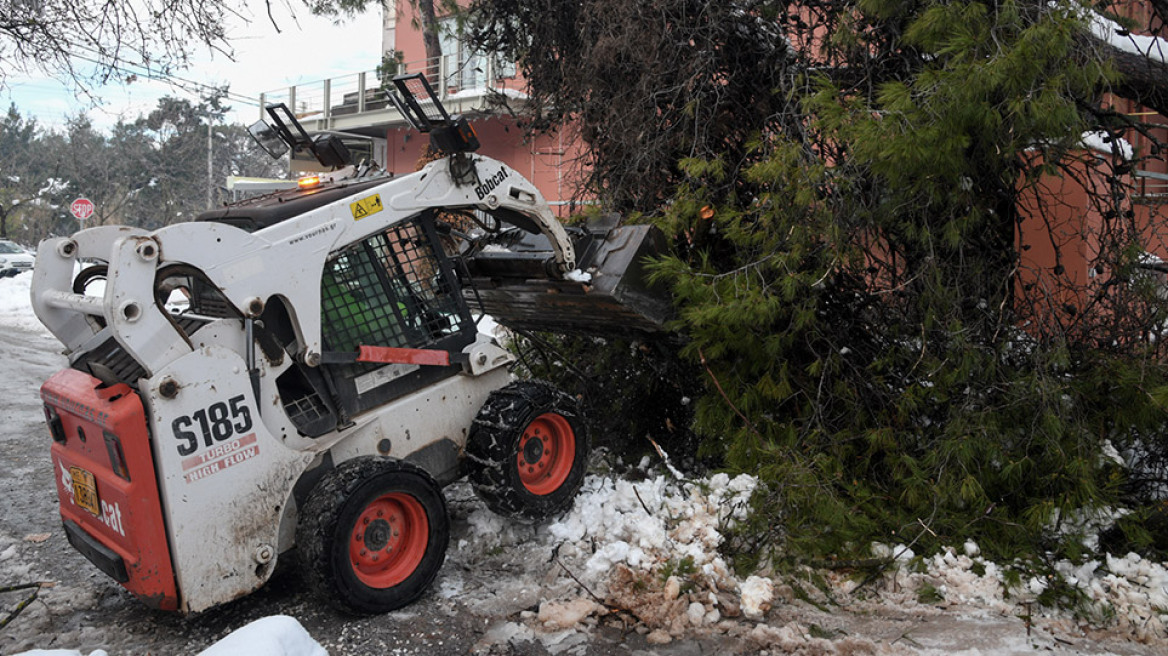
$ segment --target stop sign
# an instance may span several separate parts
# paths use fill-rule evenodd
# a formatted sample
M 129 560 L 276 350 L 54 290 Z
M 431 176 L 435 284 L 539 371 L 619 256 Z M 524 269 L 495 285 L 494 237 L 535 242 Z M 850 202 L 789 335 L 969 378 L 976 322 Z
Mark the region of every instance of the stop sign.
M 85 220 L 92 216 L 95 210 L 95 206 L 93 202 L 86 198 L 82 197 L 75 200 L 71 203 L 70 210 L 73 216 L 80 220 Z

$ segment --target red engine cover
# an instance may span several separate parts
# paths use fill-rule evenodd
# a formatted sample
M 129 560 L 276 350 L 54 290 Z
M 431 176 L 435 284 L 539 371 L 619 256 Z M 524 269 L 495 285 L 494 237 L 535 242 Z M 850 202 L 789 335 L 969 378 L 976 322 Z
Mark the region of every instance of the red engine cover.
M 164 610 L 178 610 L 179 602 L 166 534 L 144 408 L 135 390 L 126 384 L 107 385 L 80 371 L 69 369 L 58 372 L 40 388 L 54 440 L 51 449 L 58 489 L 60 511 L 70 542 L 99 567 L 150 606 Z

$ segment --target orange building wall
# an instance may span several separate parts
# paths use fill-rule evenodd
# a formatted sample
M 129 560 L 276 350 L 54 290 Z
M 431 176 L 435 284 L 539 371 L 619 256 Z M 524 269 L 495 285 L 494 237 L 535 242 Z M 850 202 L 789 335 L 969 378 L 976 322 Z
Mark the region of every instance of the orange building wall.
M 557 134 L 541 135 L 528 140 L 514 117 L 504 115 L 468 117 L 482 145 L 478 153 L 504 162 L 529 179 L 539 189 L 558 216 L 565 217 L 580 210 L 586 199 L 580 192 L 579 175 L 582 153 L 581 141 L 570 128 L 563 128 Z M 415 171 L 423 146 L 429 142 L 428 136 L 403 127 L 387 129 L 387 170 L 400 175 Z M 395 48 L 401 51 L 406 64 L 425 61 L 426 57 L 421 31 L 414 28 L 415 13 L 411 3 L 399 0 L 395 36 Z M 496 90 L 522 90 L 522 77 L 497 79 Z
M 1090 205 L 1088 188 L 1074 176 L 1046 176 L 1034 187 L 1023 192 L 1019 205 L 1022 219 L 1016 229 L 1016 241 L 1019 252 L 1018 274 L 1016 278 L 1016 293 L 1022 304 L 1040 315 L 1050 312 L 1063 312 L 1069 306 L 1079 311 L 1085 303 L 1087 287 L 1095 278 L 1090 271 L 1092 255 L 1098 250 L 1097 238 L 1101 217 Z M 1100 184 L 1104 181 L 1096 170 L 1075 172 L 1087 175 L 1088 185 Z
M 579 160 L 582 155 L 579 139 L 569 134 L 542 135 L 531 141 L 525 140 L 522 130 L 511 117 L 472 118 L 471 123 L 482 145 L 478 153 L 506 163 L 535 184 L 557 215 L 563 217 L 580 211 L 586 199 L 579 190 L 578 180 Z M 392 128 L 387 130 L 386 169 L 396 174 L 415 172 L 424 145 L 429 143 L 428 135 L 418 133 L 410 128 Z
M 1063 176 L 1046 176 L 1034 187 L 1023 192 L 1020 201 L 1021 221 L 1016 232 L 1019 257 L 1015 291 L 1019 309 L 1047 327 L 1059 323 L 1066 325 L 1078 313 L 1102 311 L 1091 302 L 1114 274 L 1112 264 L 1114 253 L 1100 252 L 1117 246 L 1102 244 L 1101 237 L 1108 233 L 1136 241 L 1145 252 L 1168 262 L 1168 229 L 1162 202 L 1140 198 L 1138 179 L 1130 175 L 1119 176 L 1118 183 L 1136 197 L 1120 203 L 1118 216 L 1104 216 L 1110 209 L 1095 206 L 1090 199 L 1108 193 L 1110 167 L 1106 164 L 1088 166 L 1084 161 Z M 1087 150 L 1083 157 L 1109 161 L 1109 154 Z M 1130 216 L 1124 214 L 1129 207 L 1133 211 Z

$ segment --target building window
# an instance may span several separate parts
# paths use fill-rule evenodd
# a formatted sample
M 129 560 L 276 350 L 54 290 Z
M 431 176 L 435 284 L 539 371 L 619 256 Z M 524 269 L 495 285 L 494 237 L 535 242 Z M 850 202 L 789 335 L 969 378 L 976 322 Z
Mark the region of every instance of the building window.
M 495 79 L 515 77 L 516 71 L 515 63 L 497 55 L 489 55 L 473 48 L 465 40 L 463 31 L 453 17 L 441 20 L 440 31 L 440 40 L 446 74 L 445 84 L 448 90 L 456 91 L 485 88 L 488 83 L 488 75 L 492 73 Z

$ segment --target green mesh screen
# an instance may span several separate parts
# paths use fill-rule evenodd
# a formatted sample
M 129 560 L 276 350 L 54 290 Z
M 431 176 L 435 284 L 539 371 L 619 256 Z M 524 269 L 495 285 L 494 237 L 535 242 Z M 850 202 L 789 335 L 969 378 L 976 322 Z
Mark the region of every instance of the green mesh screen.
M 415 221 L 390 228 L 340 251 L 327 262 L 322 277 L 322 334 L 325 350 L 352 353 L 360 345 L 419 348 L 459 331 L 458 303 L 449 286 L 442 283 L 433 249 Z

